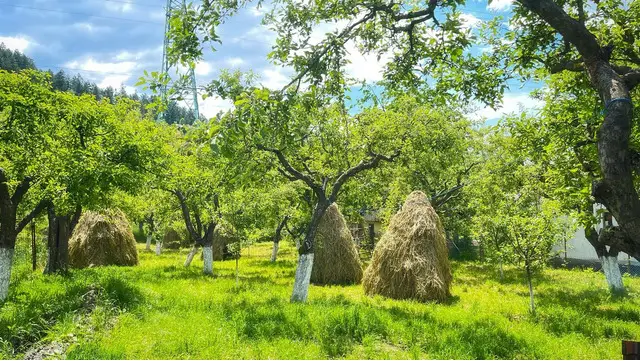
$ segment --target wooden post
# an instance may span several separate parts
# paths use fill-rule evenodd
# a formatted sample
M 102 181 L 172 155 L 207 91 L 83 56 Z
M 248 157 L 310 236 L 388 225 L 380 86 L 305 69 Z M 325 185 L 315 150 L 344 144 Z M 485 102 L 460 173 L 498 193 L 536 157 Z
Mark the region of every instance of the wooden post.
M 31 230 L 32 240 L 31 244 L 32 248 L 32 270 L 35 271 L 37 267 L 37 254 L 36 233 L 36 227 L 35 220 L 32 220 L 31 225 Z

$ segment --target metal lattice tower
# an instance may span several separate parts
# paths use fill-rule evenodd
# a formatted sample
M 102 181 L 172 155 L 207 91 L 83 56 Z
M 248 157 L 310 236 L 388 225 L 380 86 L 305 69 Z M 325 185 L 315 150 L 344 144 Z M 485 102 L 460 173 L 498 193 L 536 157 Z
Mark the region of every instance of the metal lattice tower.
M 169 75 L 170 66 L 167 54 L 168 49 L 171 44 L 169 33 L 171 29 L 170 22 L 172 14 L 176 11 L 186 10 L 186 0 L 167 0 L 165 22 L 165 26 L 163 52 L 162 67 L 161 73 Z M 194 68 L 191 67 L 188 71 L 187 75 L 188 81 L 187 88 L 179 90 L 185 95 L 183 100 L 189 109 L 193 114 L 196 121 L 199 119 L 198 92 L 197 94 L 196 80 Z M 162 87 L 161 94 L 162 100 L 166 105 L 168 101 L 168 92 L 167 85 Z M 163 113 L 159 117 L 164 118 Z

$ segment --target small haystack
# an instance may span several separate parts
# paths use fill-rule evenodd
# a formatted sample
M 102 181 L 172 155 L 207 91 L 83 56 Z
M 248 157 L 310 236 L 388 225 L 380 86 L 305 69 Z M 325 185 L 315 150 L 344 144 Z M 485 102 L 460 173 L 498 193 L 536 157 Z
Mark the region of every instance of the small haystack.
M 174 229 L 173 228 L 169 228 L 166 232 L 163 238 L 162 244 L 163 248 L 168 249 L 180 249 L 182 245 L 183 239 L 182 241 L 182 236 Z
M 69 242 L 69 263 L 72 267 L 81 268 L 92 266 L 114 265 L 127 266 L 138 265 L 138 258 L 135 240 L 126 216 L 121 211 L 117 210 L 103 214 L 90 211 L 85 212 L 80 219 Z
M 396 299 L 415 299 L 421 301 L 445 301 L 450 295 L 449 289 L 452 278 L 447 249 L 444 230 L 440 220 L 425 194 L 415 190 L 408 197 L 400 211 L 392 217 L 388 228 L 375 248 L 371 262 L 364 275 L 363 282 L 364 292 L 369 295 L 378 294 Z
M 326 211 L 319 225 L 314 242 L 314 259 L 311 277 L 311 282 L 315 284 L 345 284 L 360 283 L 363 274 L 361 262 L 350 231 L 344 218 L 340 212 L 336 203 L 333 203 Z

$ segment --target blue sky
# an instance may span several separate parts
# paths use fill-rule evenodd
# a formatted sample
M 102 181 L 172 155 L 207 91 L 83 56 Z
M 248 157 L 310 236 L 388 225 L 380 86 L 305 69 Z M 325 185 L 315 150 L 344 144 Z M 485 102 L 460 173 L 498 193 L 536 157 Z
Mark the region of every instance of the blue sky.
M 10 48 L 18 49 L 34 59 L 38 67 L 55 71 L 61 69 L 70 74 L 78 73 L 102 86 L 125 87 L 129 93 L 134 91 L 134 85 L 144 70 L 159 70 L 161 63 L 166 0 L 0 0 L 0 41 Z M 274 34 L 259 24 L 263 10 L 250 6 L 225 24 L 219 31 L 224 44 L 216 46 L 217 52 L 205 51 L 205 58 L 196 68 L 198 83 L 203 84 L 214 78 L 220 69 L 227 68 L 251 69 L 260 77 L 263 84 L 269 87 L 279 87 L 285 84 L 292 72 L 268 63 L 266 56 L 274 39 Z M 473 116 L 495 119 L 502 113 L 518 111 L 521 107 L 530 108 L 538 104 L 527 95 L 535 85 L 514 83 L 511 90 L 506 94 L 503 108 L 496 111 L 488 108 L 480 108 Z M 476 26 L 479 21 L 486 20 L 498 15 L 509 15 L 511 0 L 493 0 L 489 7 L 485 1 L 469 0 L 463 11 L 470 27 Z M 363 56 L 352 47 L 350 58 L 352 63 L 346 70 L 353 76 L 371 81 L 380 80 L 382 64 L 376 61 L 375 56 Z M 199 106 L 206 116 L 213 116 L 218 111 L 229 107 L 229 103 L 213 98 L 209 98 Z M 319 37 L 332 27 L 322 25 L 317 32 Z

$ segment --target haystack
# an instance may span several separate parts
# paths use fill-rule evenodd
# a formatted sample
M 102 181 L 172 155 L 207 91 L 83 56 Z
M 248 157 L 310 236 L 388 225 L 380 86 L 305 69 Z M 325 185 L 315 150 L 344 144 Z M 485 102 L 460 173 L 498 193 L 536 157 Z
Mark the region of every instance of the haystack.
M 369 295 L 377 294 L 396 299 L 415 299 L 421 301 L 445 301 L 450 295 L 449 289 L 452 278 L 447 249 L 444 230 L 440 220 L 425 194 L 415 190 L 409 195 L 400 211 L 392 217 L 388 228 L 375 248 L 371 262 L 364 275 L 363 282 L 364 292 Z
M 182 237 L 175 229 L 171 228 L 169 228 L 166 232 L 163 237 L 162 246 L 167 249 L 180 249 L 182 245 Z
M 350 231 L 344 218 L 335 202 L 326 211 L 320 222 L 316 235 L 314 243 L 314 259 L 311 277 L 311 282 L 315 284 L 345 284 L 360 283 L 363 274 L 362 267 L 357 250 Z
M 129 266 L 138 265 L 138 259 L 135 240 L 125 215 L 120 210 L 104 213 L 100 213 L 88 211 L 83 214 L 79 221 L 69 242 L 69 263 L 72 267 L 81 268 L 92 266 L 114 265 Z

